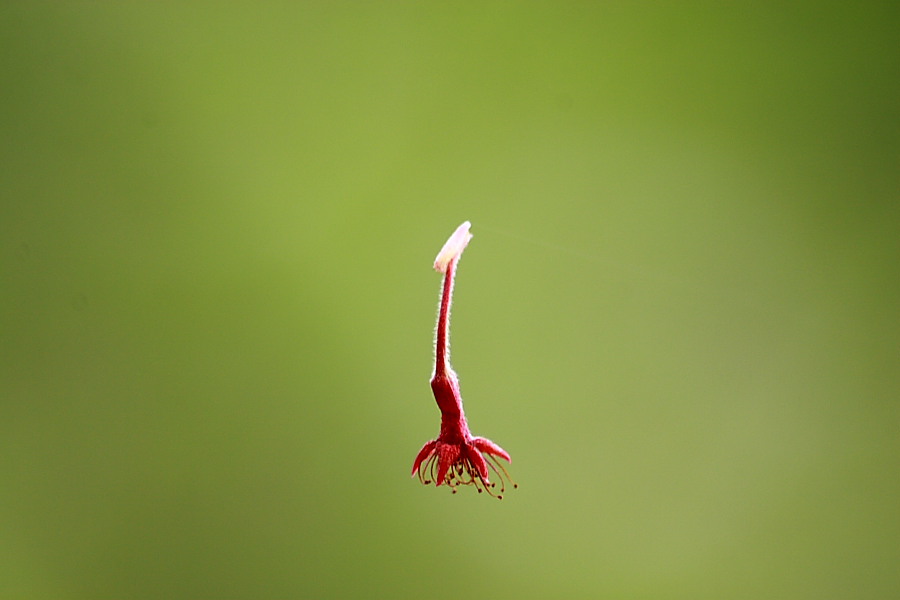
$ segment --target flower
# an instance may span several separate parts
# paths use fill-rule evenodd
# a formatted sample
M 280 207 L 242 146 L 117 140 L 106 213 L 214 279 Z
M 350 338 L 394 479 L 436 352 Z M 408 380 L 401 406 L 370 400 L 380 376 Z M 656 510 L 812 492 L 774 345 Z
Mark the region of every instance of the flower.
M 498 445 L 486 438 L 472 436 L 464 414 L 458 379 L 449 362 L 449 317 L 456 267 L 462 252 L 472 237 L 469 231 L 470 223 L 466 220 L 450 237 L 436 257 L 434 268 L 444 276 L 436 333 L 435 350 L 435 367 L 431 382 L 432 391 L 441 413 L 441 426 L 439 436 L 425 444 L 416 457 L 412 471 L 413 476 L 417 475 L 423 484 L 448 485 L 455 494 L 459 485 L 474 485 L 480 494 L 483 490 L 498 498 L 502 498 L 507 481 L 517 488 L 499 458 L 511 463 L 510 455 Z M 497 476 L 499 483 L 490 481 L 491 472 Z

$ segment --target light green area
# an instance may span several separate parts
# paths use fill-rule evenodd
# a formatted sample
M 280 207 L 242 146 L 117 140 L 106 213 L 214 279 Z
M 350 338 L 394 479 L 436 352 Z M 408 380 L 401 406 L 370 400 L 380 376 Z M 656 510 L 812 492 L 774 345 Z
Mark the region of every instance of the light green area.
M 900 597 L 900 21 L 895 3 L 758 3 L 739 9 L 727 3 L 366 3 L 204 4 L 138 3 L 5 3 L 0 12 L 0 593 L 3 599 L 393 598 L 876 599 Z M 454 356 L 472 429 L 508 449 L 520 488 L 499 502 L 465 489 L 455 496 L 408 478 L 414 454 L 439 428 L 429 386 L 432 330 L 440 281 L 430 264 L 448 235 L 467 218 L 475 235 L 460 265 L 453 325 Z

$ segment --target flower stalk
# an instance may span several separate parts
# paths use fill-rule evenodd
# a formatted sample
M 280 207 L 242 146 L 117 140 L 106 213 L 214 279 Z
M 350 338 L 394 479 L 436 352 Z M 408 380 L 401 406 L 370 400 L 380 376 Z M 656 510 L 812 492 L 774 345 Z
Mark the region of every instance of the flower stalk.
M 441 414 L 441 424 L 439 436 L 425 444 L 415 459 L 412 472 L 423 484 L 448 485 L 455 494 L 459 485 L 473 485 L 479 492 L 486 491 L 491 495 L 502 499 L 507 482 L 516 487 L 499 458 L 511 463 L 510 454 L 488 439 L 472 435 L 465 417 L 458 379 L 449 362 L 449 327 L 452 296 L 457 265 L 463 251 L 472 237 L 469 231 L 471 224 L 466 220 L 449 238 L 435 259 L 434 269 L 444 274 L 435 337 L 435 365 L 431 381 L 432 392 Z M 489 481 L 492 472 L 498 481 Z

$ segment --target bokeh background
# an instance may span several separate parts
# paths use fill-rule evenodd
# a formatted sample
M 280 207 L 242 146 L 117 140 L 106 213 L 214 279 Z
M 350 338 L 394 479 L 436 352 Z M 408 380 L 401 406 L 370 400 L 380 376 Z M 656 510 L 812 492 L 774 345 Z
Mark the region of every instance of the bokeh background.
M 900 203 L 900 22 L 896 3 L 484 3 L 6 3 L 0 9 L 0 317 L 0 597 L 7 599 L 276 598 L 900 598 Z M 475 235 L 460 266 L 454 315 L 454 356 L 472 429 L 507 448 L 519 489 L 503 500 L 420 485 L 408 475 L 415 453 L 439 428 L 429 385 L 433 325 L 440 282 L 430 263 L 448 235 L 467 218 Z

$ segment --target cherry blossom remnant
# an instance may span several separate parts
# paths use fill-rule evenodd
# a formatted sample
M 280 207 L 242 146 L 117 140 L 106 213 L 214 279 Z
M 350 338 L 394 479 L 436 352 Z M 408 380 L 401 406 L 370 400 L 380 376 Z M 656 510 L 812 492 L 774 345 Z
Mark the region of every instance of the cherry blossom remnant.
M 425 444 L 416 457 L 411 474 L 417 476 L 423 484 L 448 485 L 455 494 L 460 485 L 473 485 L 480 493 L 485 491 L 492 496 L 502 499 L 507 482 L 517 488 L 500 459 L 511 462 L 509 454 L 489 439 L 472 436 L 464 414 L 458 379 L 449 362 L 449 329 L 450 309 L 456 269 L 461 255 L 471 238 L 470 223 L 466 220 L 449 238 L 435 259 L 434 268 L 444 275 L 435 339 L 435 366 L 430 385 L 441 414 L 441 424 L 439 436 Z M 492 474 L 496 476 L 496 481 L 489 480 Z

